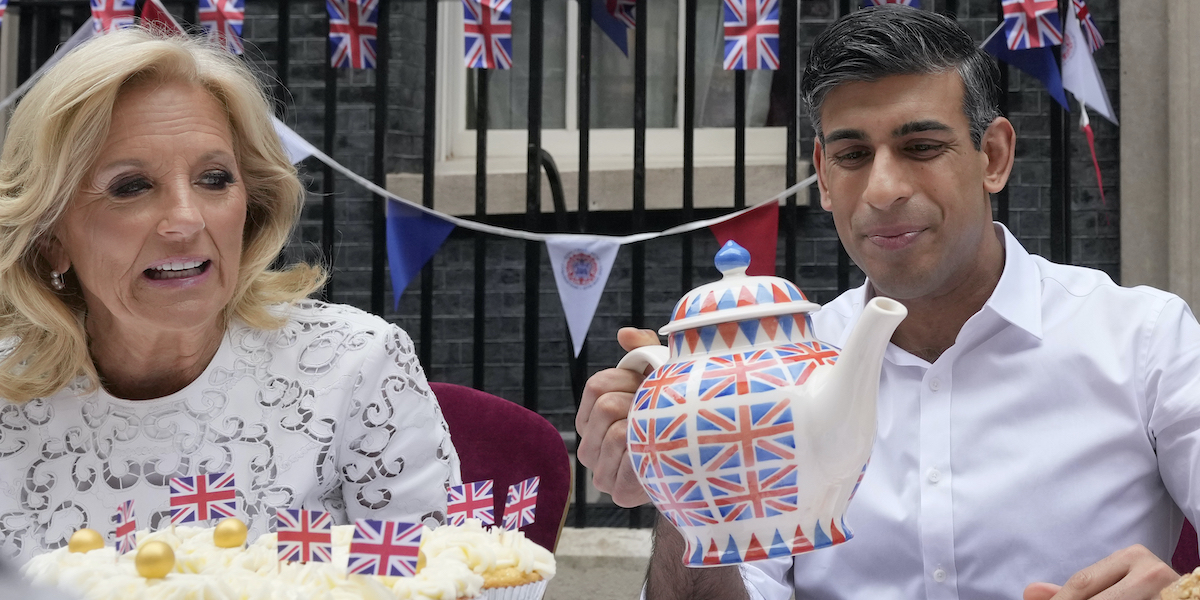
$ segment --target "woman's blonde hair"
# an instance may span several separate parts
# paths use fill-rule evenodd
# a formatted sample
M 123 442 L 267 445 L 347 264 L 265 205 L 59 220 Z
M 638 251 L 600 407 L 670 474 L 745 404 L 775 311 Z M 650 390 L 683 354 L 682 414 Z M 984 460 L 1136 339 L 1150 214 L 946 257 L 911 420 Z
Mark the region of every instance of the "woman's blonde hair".
M 235 153 L 247 193 L 247 213 L 238 283 L 223 316 L 227 324 L 234 315 L 255 328 L 272 329 L 282 326 L 282 319 L 267 310 L 273 304 L 296 301 L 316 291 L 325 279 L 324 269 L 301 263 L 280 271 L 269 268 L 289 238 L 301 211 L 305 191 L 273 128 L 269 100 L 252 72 L 236 56 L 198 39 L 131 28 L 97 37 L 70 52 L 31 89 L 12 116 L 0 160 L 0 345 L 13 345 L 0 364 L 0 397 L 19 402 L 53 394 L 83 374 L 94 387 L 100 380 L 89 354 L 85 326 L 86 309 L 77 280 L 66 276 L 67 289 L 56 292 L 50 285 L 50 265 L 43 253 L 46 243 L 105 142 L 115 102 L 124 88 L 142 82 L 183 82 L 201 86 L 221 104 L 229 120 Z

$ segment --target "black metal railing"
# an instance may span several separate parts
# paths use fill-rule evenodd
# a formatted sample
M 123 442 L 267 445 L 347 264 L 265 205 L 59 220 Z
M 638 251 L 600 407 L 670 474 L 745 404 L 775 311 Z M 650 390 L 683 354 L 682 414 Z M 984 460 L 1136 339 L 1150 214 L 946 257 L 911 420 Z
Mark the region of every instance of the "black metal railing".
M 423 205 L 435 209 L 437 110 L 435 94 L 438 84 L 438 0 L 393 0 L 380 3 L 378 64 L 374 74 L 374 141 L 370 163 L 374 183 L 386 187 L 387 167 L 390 21 L 393 5 L 424 3 L 424 118 L 421 160 Z M 578 0 L 577 113 L 579 147 L 577 204 L 568 221 L 561 182 L 553 186 L 557 217 L 552 227 L 560 231 L 599 233 L 589 207 L 592 58 L 593 29 L 591 3 L 604 0 Z M 9 9 L 20 13 L 19 48 L 16 64 L 18 83 L 27 79 L 90 14 L 87 0 L 10 0 Z M 537 232 L 548 226 L 541 213 L 541 183 L 544 168 L 554 182 L 559 178 L 553 160 L 542 148 L 542 27 L 529 29 L 527 133 L 526 207 L 522 221 L 504 221 Z M 627 231 L 636 232 L 648 229 L 646 196 L 647 71 L 648 11 L 660 9 L 646 0 L 637 0 L 638 27 L 633 31 L 634 89 L 633 123 L 632 210 L 627 213 Z M 696 54 L 698 0 L 680 0 L 684 12 L 682 104 L 682 206 L 665 218 L 670 222 L 691 222 L 699 213 L 695 206 Z M 1050 103 L 1050 253 L 1053 260 L 1070 263 L 1070 127 L 1063 108 Z M 801 117 L 796 109 L 800 40 L 798 1 L 782 2 L 780 58 L 787 110 L 786 185 L 795 185 L 802 144 Z M 538 242 L 524 242 L 525 281 L 523 404 L 533 410 L 539 409 L 539 278 L 542 248 Z M 471 232 L 474 265 L 472 374 L 469 381 L 457 381 L 486 390 L 486 268 L 486 236 Z M 474 71 L 476 141 L 475 220 L 498 222 L 487 210 L 489 94 L 489 71 Z M 273 55 L 277 96 L 281 104 L 290 98 L 293 8 L 308 3 L 324 4 L 322 0 L 277 1 L 276 47 Z M 379 315 L 386 314 L 385 200 L 377 195 L 371 213 L 370 308 Z M 320 190 L 320 251 L 331 267 L 338 249 L 337 196 L 332 168 L 309 161 L 309 172 L 323 172 Z M 735 73 L 735 104 L 734 207 L 746 204 L 745 72 Z M 781 234 L 785 246 L 782 277 L 801 280 L 796 251 L 801 222 L 813 214 L 793 196 L 782 203 Z M 432 260 L 421 272 L 418 345 L 421 363 L 433 365 L 435 276 Z M 646 245 L 637 243 L 630 250 L 629 325 L 646 326 Z M 324 153 L 336 158 L 339 72 L 324 60 Z M 584 526 L 597 521 L 589 516 L 586 470 L 577 464 L 573 525 Z M 693 235 L 679 235 L 679 293 L 693 288 Z M 587 375 L 592 371 L 586 346 L 578 357 L 567 356 L 571 387 L 577 402 Z M 850 288 L 853 270 L 844 249 L 839 248 L 835 271 L 838 291 Z M 195 3 L 170 1 L 165 3 L 185 24 L 196 22 Z M 1009 222 L 1009 195 L 1006 189 L 995 196 L 997 220 Z M 1008 112 L 1009 69 L 1003 64 L 1000 72 L 1001 110 Z M 533 24 L 541 23 L 545 0 L 527 0 Z M 323 294 L 330 299 L 343 283 L 336 268 Z M 937 9 L 956 15 L 958 1 L 946 0 Z M 628 524 L 643 525 L 639 511 L 629 511 Z M 851 0 L 837 0 L 842 15 L 853 8 Z

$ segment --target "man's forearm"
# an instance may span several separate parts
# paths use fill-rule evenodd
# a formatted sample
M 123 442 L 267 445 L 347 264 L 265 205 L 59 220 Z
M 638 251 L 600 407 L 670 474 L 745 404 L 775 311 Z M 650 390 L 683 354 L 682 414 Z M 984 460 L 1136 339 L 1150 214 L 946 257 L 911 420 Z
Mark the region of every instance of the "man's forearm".
M 749 600 L 738 566 L 729 566 L 698 568 L 690 568 L 683 565 L 682 560 L 685 549 L 685 541 L 673 525 L 659 514 L 655 526 L 653 549 L 646 581 L 646 600 Z

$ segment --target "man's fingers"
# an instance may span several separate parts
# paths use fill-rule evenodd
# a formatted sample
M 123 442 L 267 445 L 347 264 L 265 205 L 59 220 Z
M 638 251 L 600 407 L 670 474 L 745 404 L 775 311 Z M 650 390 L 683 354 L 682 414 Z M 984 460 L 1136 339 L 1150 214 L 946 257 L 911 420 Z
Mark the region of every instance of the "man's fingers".
M 625 327 L 618 330 L 617 335 L 617 339 L 622 348 L 627 352 L 643 346 L 661 345 L 658 335 L 653 330 L 645 329 L 639 329 L 631 327 Z
M 1071 576 L 1054 596 L 1052 600 L 1116 600 L 1157 598 L 1160 591 L 1179 577 L 1170 567 L 1142 545 L 1135 545 L 1118 551 Z
M 620 402 L 611 405 L 616 399 L 608 398 L 603 408 L 609 412 L 598 417 L 608 422 L 625 417 L 632 402 L 632 394 L 635 393 L 643 379 L 642 375 L 629 370 L 612 368 L 595 373 L 586 383 L 581 399 L 580 407 L 576 417 L 576 429 L 583 436 L 601 398 L 609 394 L 627 394 L 630 400 L 622 406 Z
M 1051 600 L 1055 594 L 1061 589 L 1061 586 L 1053 584 L 1041 582 L 1037 582 L 1026 587 L 1023 594 L 1023 600 Z

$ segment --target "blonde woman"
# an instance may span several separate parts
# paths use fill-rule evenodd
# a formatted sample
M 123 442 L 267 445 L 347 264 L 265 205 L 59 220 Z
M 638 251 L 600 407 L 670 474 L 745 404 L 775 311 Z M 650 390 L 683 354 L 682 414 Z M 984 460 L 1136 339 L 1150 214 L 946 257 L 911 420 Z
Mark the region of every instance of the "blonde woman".
M 254 536 L 270 529 L 277 508 L 330 510 L 340 523 L 363 517 L 416 521 L 444 519 L 447 486 L 459 482 L 458 460 L 444 420 L 405 332 L 355 308 L 305 300 L 325 279 L 322 269 L 301 264 L 277 272 L 269 269 L 298 218 L 304 191 L 272 128 L 267 100 L 250 70 L 223 51 L 184 37 L 165 37 L 135 29 L 104 35 L 71 52 L 33 88 L 14 113 L 0 162 L 0 555 L 23 562 L 37 553 L 63 546 L 78 527 L 92 527 L 113 541 L 112 517 L 119 503 L 133 498 L 139 527 L 163 528 L 170 516 L 169 481 L 172 477 L 233 472 L 240 513 Z

